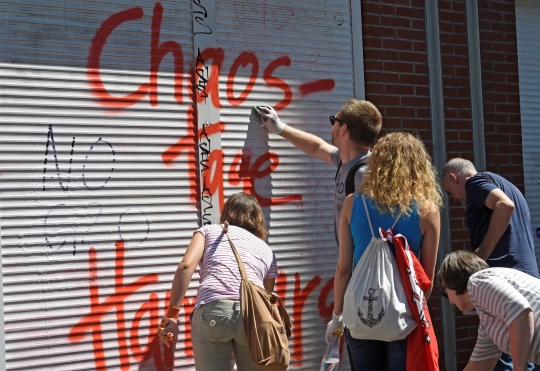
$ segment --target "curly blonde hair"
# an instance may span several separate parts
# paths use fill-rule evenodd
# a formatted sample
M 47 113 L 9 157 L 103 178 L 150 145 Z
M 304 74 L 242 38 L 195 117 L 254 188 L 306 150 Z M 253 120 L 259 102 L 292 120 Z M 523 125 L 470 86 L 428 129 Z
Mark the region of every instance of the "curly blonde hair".
M 373 152 L 368 161 L 368 165 L 360 191 L 378 203 L 377 208 L 382 212 L 396 213 L 398 209 L 406 215 L 410 214 L 414 207 L 421 215 L 425 215 L 434 206 L 442 207 L 442 193 L 436 177 L 436 170 L 433 165 L 425 147 L 421 140 L 406 132 L 392 132 L 380 139 L 374 147 Z
M 220 222 L 223 223 L 226 221 L 230 224 L 247 230 L 256 236 L 263 240 L 266 240 L 267 234 L 266 222 L 260 204 L 254 196 L 243 192 L 238 192 L 230 197 L 225 203 L 220 218 Z

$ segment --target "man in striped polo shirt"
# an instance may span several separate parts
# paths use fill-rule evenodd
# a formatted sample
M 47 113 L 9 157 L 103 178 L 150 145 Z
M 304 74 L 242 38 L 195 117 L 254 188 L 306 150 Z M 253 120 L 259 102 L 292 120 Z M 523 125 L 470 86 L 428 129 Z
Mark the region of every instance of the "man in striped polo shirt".
M 476 309 L 480 320 L 477 341 L 469 362 L 463 371 L 492 371 L 496 365 L 500 355 L 504 352 L 511 355 L 515 371 L 524 371 L 528 369 L 527 362 L 540 364 L 540 279 L 512 268 L 490 268 L 486 262 L 471 252 L 460 250 L 446 256 L 437 275 L 437 283 L 444 291 L 443 295 L 463 312 Z

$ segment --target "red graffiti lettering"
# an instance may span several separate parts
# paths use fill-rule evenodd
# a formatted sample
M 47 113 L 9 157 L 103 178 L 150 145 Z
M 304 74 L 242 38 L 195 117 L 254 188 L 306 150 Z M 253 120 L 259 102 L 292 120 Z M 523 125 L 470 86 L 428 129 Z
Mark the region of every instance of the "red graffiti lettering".
M 270 198 L 264 197 L 258 194 L 255 187 L 255 180 L 260 179 L 268 175 L 276 169 L 279 163 L 279 157 L 273 152 L 268 152 L 258 157 L 251 166 L 251 151 L 246 147 L 242 153 L 235 156 L 230 166 L 229 173 L 229 183 L 232 185 L 238 185 L 243 181 L 244 192 L 254 195 L 262 206 L 266 206 L 277 205 L 290 202 L 303 200 L 301 195 L 296 195 L 280 198 Z M 261 168 L 266 161 L 270 161 L 270 165 L 261 170 Z
M 285 273 L 281 270 L 279 270 L 279 274 L 276 278 L 274 292 L 280 297 L 284 303 L 285 304 L 286 297 L 287 277 Z
M 182 100 L 183 63 L 184 62 L 182 49 L 178 43 L 170 41 L 165 42 L 160 45 L 160 33 L 163 8 L 159 2 L 155 4 L 152 21 L 151 44 L 151 57 L 150 80 L 150 101 L 152 106 L 156 106 L 158 103 L 158 94 L 157 83 L 159 67 L 163 59 L 168 53 L 172 53 L 174 60 L 174 98 L 180 104 Z
M 316 276 L 308 282 L 302 291 L 301 286 L 300 277 L 299 273 L 295 273 L 294 299 L 293 304 L 293 318 L 295 333 L 292 340 L 293 345 L 292 356 L 293 360 L 298 361 L 297 365 L 301 367 L 303 358 L 303 347 L 302 315 L 305 303 L 308 297 L 314 289 L 318 286 L 321 281 L 320 277 Z
M 276 87 L 282 90 L 285 94 L 284 99 L 274 106 L 275 110 L 278 111 L 286 107 L 291 103 L 292 99 L 292 92 L 290 88 L 287 83 L 280 79 L 273 76 L 272 75 L 276 69 L 280 66 L 290 66 L 291 62 L 290 58 L 286 56 L 283 56 L 271 62 L 265 70 L 264 73 L 263 78 L 267 85 L 272 87 Z
M 334 282 L 334 278 L 331 278 L 323 287 L 319 296 L 318 301 L 318 307 L 319 315 L 323 318 L 331 318 L 332 316 L 334 303 L 327 304 L 329 295 L 333 290 Z
M 126 334 L 124 301 L 131 295 L 146 286 L 158 281 L 158 276 L 154 274 L 148 274 L 129 284 L 123 284 L 124 270 L 125 249 L 123 241 L 116 241 L 115 273 L 115 285 L 114 292 L 101 303 L 99 299 L 98 278 L 98 261 L 95 247 L 90 247 L 89 252 L 90 302 L 90 312 L 83 317 L 70 331 L 68 337 L 69 341 L 74 343 L 82 341 L 87 333 L 91 333 L 94 351 L 94 359 L 96 370 L 107 371 L 105 352 L 104 354 L 103 334 L 101 322 L 107 313 L 115 311 L 116 315 L 117 338 L 120 356 L 120 370 L 129 370 L 128 338 Z M 145 353 L 153 350 L 154 361 L 158 370 L 164 370 L 162 365 L 159 369 L 158 364 L 163 364 L 159 350 L 159 342 L 157 342 L 157 334 L 153 334 L 152 345 L 145 349 Z M 157 326 L 157 305 L 152 296 L 148 305 L 138 311 L 149 310 L 151 317 L 156 318 L 152 326 Z M 155 349 L 156 345 L 158 347 L 157 356 Z M 137 341 L 131 344 L 137 345 Z M 136 345 L 135 349 L 140 349 Z M 141 356 L 138 351 L 137 356 Z
M 163 8 L 160 3 L 156 3 L 153 12 L 151 31 L 151 46 L 150 59 L 151 63 L 149 83 L 143 84 L 134 92 L 122 97 L 117 97 L 110 94 L 105 87 L 101 78 L 100 65 L 101 54 L 109 36 L 120 25 L 125 22 L 143 18 L 143 10 L 139 7 L 126 10 L 113 15 L 103 22 L 92 41 L 87 64 L 87 76 L 92 94 L 98 99 L 98 103 L 104 106 L 122 109 L 131 106 L 150 94 L 150 103 L 154 106 L 158 104 L 158 83 L 157 79 L 159 67 L 165 55 L 172 52 L 174 59 L 174 76 L 175 100 L 182 103 L 183 56 L 182 49 L 178 43 L 170 41 L 160 44 L 159 40 Z
M 330 91 L 334 88 L 335 84 L 334 79 L 322 79 L 315 81 L 311 82 L 300 85 L 299 89 L 302 96 L 318 92 L 325 91 Z
M 228 76 L 226 93 L 228 98 L 229 103 L 234 106 L 238 106 L 245 101 L 248 96 L 252 90 L 255 84 L 258 73 L 259 65 L 258 59 L 254 53 L 248 52 L 243 52 L 236 58 L 232 65 Z M 234 87 L 235 77 L 239 67 L 247 67 L 250 63 L 252 66 L 252 70 L 250 78 L 248 83 L 243 91 L 238 98 L 235 99 L 233 89 Z
M 139 87 L 137 91 L 122 97 L 114 97 L 108 93 L 101 79 L 100 66 L 100 59 L 103 48 L 110 34 L 121 24 L 125 22 L 142 18 L 143 14 L 143 10 L 137 7 L 120 12 L 113 15 L 103 22 L 92 41 L 87 64 L 87 76 L 92 93 L 97 97 L 100 104 L 117 108 L 125 108 L 134 104 L 145 96 L 148 91 L 148 84 L 144 84 Z
M 144 350 L 140 346 L 138 335 L 138 331 L 141 319 L 146 312 L 150 312 L 151 303 L 153 303 L 155 294 L 152 294 L 149 302 L 143 303 L 139 309 L 138 309 L 132 322 L 132 326 L 130 332 L 130 345 L 133 357 L 139 362 L 143 360 L 143 354 L 148 352 L 150 345 L 150 340 Z

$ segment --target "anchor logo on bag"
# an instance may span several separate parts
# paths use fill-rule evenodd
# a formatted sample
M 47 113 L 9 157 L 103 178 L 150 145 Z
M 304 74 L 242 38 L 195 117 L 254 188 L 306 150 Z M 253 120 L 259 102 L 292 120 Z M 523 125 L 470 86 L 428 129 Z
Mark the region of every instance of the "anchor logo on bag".
M 374 318 L 373 313 L 373 306 L 372 302 L 378 300 L 378 296 L 373 297 L 373 295 L 377 289 L 371 288 L 368 291 L 370 295 L 362 297 L 364 301 L 368 301 L 368 311 L 367 318 L 365 318 L 359 306 L 357 313 L 363 323 L 367 326 L 371 328 L 375 326 L 380 323 L 381 319 L 386 315 L 383 307 L 378 315 L 378 318 Z

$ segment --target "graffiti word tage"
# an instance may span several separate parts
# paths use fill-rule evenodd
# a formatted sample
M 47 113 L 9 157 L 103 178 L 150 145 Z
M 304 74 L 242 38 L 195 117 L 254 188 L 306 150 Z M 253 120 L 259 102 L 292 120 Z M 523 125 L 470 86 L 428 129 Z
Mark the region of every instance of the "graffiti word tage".
M 271 206 L 296 201 L 302 201 L 302 195 L 294 195 L 281 198 L 270 198 L 264 197 L 258 194 L 255 187 L 255 183 L 256 179 L 260 179 L 267 176 L 276 169 L 279 163 L 279 157 L 273 152 L 268 152 L 258 157 L 252 164 L 251 159 L 251 151 L 246 148 L 239 154 L 235 156 L 230 166 L 229 173 L 229 183 L 234 186 L 243 183 L 244 192 L 254 195 L 262 206 Z M 270 161 L 270 165 L 263 169 L 260 169 L 266 161 Z

